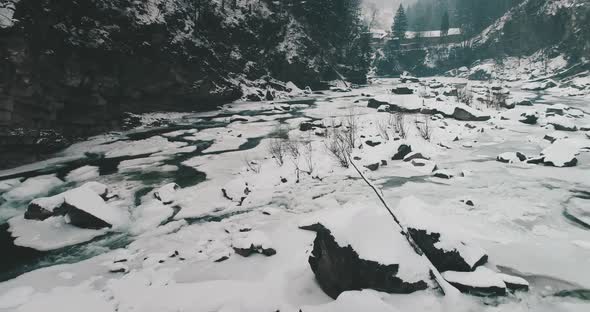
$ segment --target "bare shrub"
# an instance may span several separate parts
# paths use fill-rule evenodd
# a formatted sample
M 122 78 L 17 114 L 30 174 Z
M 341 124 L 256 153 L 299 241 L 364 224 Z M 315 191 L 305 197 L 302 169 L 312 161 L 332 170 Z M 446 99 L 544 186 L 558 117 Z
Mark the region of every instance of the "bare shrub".
M 324 142 L 327 149 L 331 154 L 339 163 L 342 167 L 349 168 L 349 157 L 352 151 L 352 149 L 348 141 L 346 132 L 340 129 L 332 129 Z
M 382 138 L 389 141 L 390 137 L 389 133 L 390 125 L 394 122 L 390 121 L 393 119 L 393 115 L 389 114 L 387 119 L 381 119 L 377 121 L 376 126 L 379 133 Z
M 425 115 L 423 121 L 419 121 L 416 119 L 415 123 L 417 127 L 419 133 L 422 138 L 427 141 L 430 141 L 432 137 L 432 132 L 433 130 L 430 124 L 430 119 L 426 116 Z
M 396 113 L 393 119 L 391 120 L 394 131 L 399 134 L 401 138 L 406 139 L 408 130 L 406 125 L 405 122 L 405 115 L 402 113 Z
M 347 129 L 344 136 L 346 143 L 349 147 L 351 151 L 356 145 L 359 130 L 358 117 L 353 107 L 349 108 L 349 113 L 346 117 L 344 127 L 345 125 Z
M 471 106 L 473 103 L 473 95 L 471 91 L 466 87 L 468 86 L 465 86 L 457 89 L 457 100 L 461 103 L 466 104 L 464 105 Z
M 261 165 L 258 161 L 252 160 L 250 160 L 247 156 L 243 158 L 243 161 L 246 166 L 248 171 L 251 171 L 257 173 L 257 174 L 261 172 Z
M 268 148 L 268 151 L 279 166 L 282 166 L 284 163 L 286 155 L 288 151 L 287 145 L 285 143 L 285 139 L 277 138 L 275 138 L 270 141 Z
M 311 137 L 311 134 L 308 134 L 308 139 L 302 144 L 303 150 L 304 160 L 307 167 L 307 172 L 310 176 L 312 174 L 314 170 L 313 159 L 313 149 Z

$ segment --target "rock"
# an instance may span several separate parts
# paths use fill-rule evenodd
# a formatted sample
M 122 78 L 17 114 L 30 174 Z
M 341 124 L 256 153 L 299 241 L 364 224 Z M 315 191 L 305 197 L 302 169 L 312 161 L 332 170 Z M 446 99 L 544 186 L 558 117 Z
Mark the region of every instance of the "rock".
M 25 211 L 24 218 L 30 220 L 36 220 L 43 221 L 50 217 L 64 215 L 68 212 L 63 206 L 65 199 L 65 195 L 71 192 L 81 188 L 87 189 L 99 196 L 104 200 L 109 199 L 108 188 L 106 185 L 96 182 L 88 182 L 77 188 L 49 197 L 38 198 L 31 201 L 28 206 L 27 210 Z
M 543 164 L 547 166 L 562 167 L 571 167 L 576 166 L 578 161 L 576 157 L 579 152 L 579 149 L 576 142 L 569 139 L 561 139 L 563 140 L 558 140 L 542 151 L 541 154 L 544 158 Z
M 412 149 L 410 145 L 405 144 L 401 144 L 398 148 L 397 152 L 393 155 L 392 160 L 401 160 L 405 158 L 408 154 L 412 152 Z
M 468 200 L 464 202 L 466 203 L 465 204 L 468 206 L 469 206 L 473 207 L 474 205 L 473 201 L 472 200 Z
M 443 278 L 462 292 L 471 294 L 488 296 L 491 295 L 501 296 L 506 294 L 506 285 L 505 283 L 499 274 L 485 267 L 479 267 L 473 272 L 465 272 L 447 271 L 442 273 Z
M 401 86 L 400 87 L 396 87 L 392 89 L 392 91 L 394 94 L 403 95 L 409 95 L 414 93 L 413 89 L 407 88 L 409 87 Z
M 378 170 L 378 169 L 380 165 L 380 163 L 378 162 L 370 164 L 363 166 L 365 167 L 372 171 L 374 171 Z
M 468 78 L 469 80 L 482 81 L 486 81 L 491 79 L 492 77 L 491 73 L 488 71 L 484 69 L 477 69 L 469 74 Z
M 323 228 L 317 231 L 309 263 L 322 290 L 332 298 L 336 298 L 343 292 L 352 290 L 371 289 L 389 293 L 410 293 L 428 288 L 429 271 L 424 259 L 418 256 L 405 239 L 391 224 L 390 218 L 375 206 L 370 209 L 360 207 L 340 209 L 328 220 L 322 222 Z
M 535 157 L 531 157 L 526 160 L 526 163 L 531 164 L 543 164 L 545 159 L 543 156 L 539 156 Z
M 564 139 L 568 138 L 568 135 L 561 132 L 556 131 L 545 135 L 543 139 L 544 139 L 552 143 L 559 139 Z
M 419 152 L 409 152 L 403 159 L 406 163 L 415 159 L 421 159 L 427 160 L 431 159 L 423 155 Z
M 536 124 L 539 118 L 539 116 L 537 112 L 533 110 L 530 111 L 526 112 L 525 112 L 521 114 L 521 118 L 518 120 L 523 123 L 532 125 Z
M 319 128 L 314 130 L 314 134 L 317 136 L 324 137 L 327 135 L 327 129 L 323 129 Z
M 427 229 L 423 229 L 408 227 L 408 231 L 416 243 L 420 248 L 428 257 L 435 267 L 440 271 L 456 271 L 467 272 L 471 271 L 487 262 L 488 257 L 484 250 L 479 247 L 446 237 L 440 233 L 432 232 Z
M 51 197 L 49 197 L 35 199 L 29 203 L 27 210 L 25 211 L 24 218 L 30 220 L 37 220 L 42 221 L 46 219 L 55 215 L 60 215 L 59 208 L 63 205 L 64 199 L 62 193 Z
M 557 86 L 557 83 L 552 80 L 544 80 L 546 81 L 538 82 L 534 82 L 526 84 L 522 86 L 522 90 L 536 91 L 540 91 L 555 87 Z
M 444 170 L 438 170 L 434 172 L 433 175 L 435 177 L 443 179 L 451 179 L 453 176 L 454 175 L 449 172 Z
M 276 250 L 271 247 L 271 242 L 269 238 L 263 233 L 255 230 L 253 231 L 239 232 L 234 234 L 232 238 L 232 246 L 235 252 L 240 255 L 244 257 L 248 257 L 254 253 L 258 253 L 267 256 L 272 256 L 276 254 Z
M 313 129 L 314 127 L 312 123 L 310 122 L 302 122 L 299 127 L 300 131 L 308 131 Z
M 366 140 L 368 141 L 365 141 L 365 145 L 366 144 L 369 146 L 374 147 L 379 145 L 383 143 L 379 141 Z
M 499 155 L 496 160 L 503 163 L 513 163 L 519 161 L 521 162 L 526 160 L 527 158 L 525 155 L 519 152 L 506 152 Z
M 114 226 L 118 226 L 122 224 L 124 218 L 123 213 L 116 207 L 107 206 L 103 199 L 94 192 L 87 188 L 82 187 L 66 192 L 64 196 L 64 204 L 59 208 L 64 210 L 69 223 L 80 228 L 95 229 L 110 228 Z
M 373 108 L 377 108 L 382 105 L 389 105 L 389 111 L 393 112 L 412 113 L 418 113 L 422 108 L 422 102 L 416 101 L 403 101 L 398 97 L 390 95 L 380 95 L 368 100 L 368 107 Z
M 516 103 L 515 102 L 510 100 L 507 100 L 500 103 L 500 104 L 502 108 L 511 109 L 515 108 L 516 107 Z
M 571 119 L 566 117 L 560 116 L 552 116 L 547 118 L 547 123 L 551 125 L 553 125 L 554 129 L 560 131 L 568 131 L 572 132 L 577 131 L 577 127 Z
M 546 108 L 546 113 L 552 114 L 551 113 L 562 116 L 564 115 L 565 111 L 569 110 L 569 107 L 563 104 L 555 104 Z
M 243 116 L 235 115 L 230 117 L 230 123 L 237 122 L 246 122 L 251 121 L 251 118 L 246 116 Z
M 400 81 L 403 83 L 416 83 L 420 81 L 419 79 L 415 77 L 410 75 L 408 72 L 403 72 L 401 76 L 400 74 Z
M 434 89 L 438 89 L 443 87 L 444 86 L 441 82 L 435 81 L 431 82 L 428 86 L 430 87 L 428 88 Z
M 380 105 L 377 109 L 378 112 L 389 112 L 390 110 L 390 106 L 386 104 L 384 105 Z
M 529 282 L 524 279 L 520 277 L 510 275 L 501 273 L 498 273 L 498 275 L 504 282 L 507 288 L 512 291 L 528 291 L 529 287 Z
M 492 118 L 488 115 L 484 115 L 474 111 L 474 110 L 469 108 L 455 107 L 454 112 L 453 110 L 452 117 L 455 119 L 463 121 L 486 121 Z
M 154 193 L 154 197 L 159 200 L 164 204 L 170 204 L 174 202 L 176 193 L 180 188 L 176 183 L 170 183 L 161 187 L 155 192 Z

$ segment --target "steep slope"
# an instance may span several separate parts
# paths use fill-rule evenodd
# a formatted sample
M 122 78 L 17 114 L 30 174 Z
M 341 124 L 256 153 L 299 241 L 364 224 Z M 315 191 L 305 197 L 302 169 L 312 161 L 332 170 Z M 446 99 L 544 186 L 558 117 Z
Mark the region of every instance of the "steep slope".
M 584 61 L 590 50 L 590 1 L 586 0 L 527 0 L 512 9 L 471 41 L 472 47 L 482 57 L 492 57 L 502 54 L 515 56 L 522 55 L 529 55 L 542 49 L 551 48 L 558 49 L 577 61 Z
M 281 80 L 291 80 L 303 84 L 312 84 L 319 80 L 322 61 L 313 56 L 316 48 L 297 21 L 270 1 L 229 1 L 151 0 L 147 1 L 103 0 L 65 2 L 54 0 L 16 0 L 12 24 L 4 22 L 0 33 L 2 62 L 0 107 L 3 112 L 0 124 L 33 127 L 52 127 L 57 124 L 66 129 L 86 131 L 90 128 L 97 131 L 110 127 L 104 121 L 125 110 L 180 109 L 186 107 L 197 108 L 234 99 L 241 95 L 240 84 L 268 75 Z

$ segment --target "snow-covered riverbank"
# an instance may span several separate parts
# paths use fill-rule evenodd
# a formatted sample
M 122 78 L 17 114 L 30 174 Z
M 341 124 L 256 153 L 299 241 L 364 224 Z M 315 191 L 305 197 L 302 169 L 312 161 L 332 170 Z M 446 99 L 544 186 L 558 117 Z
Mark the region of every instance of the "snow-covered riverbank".
M 587 98 L 569 98 L 552 91 L 521 91 L 520 84 L 492 85 L 455 78 L 435 78 L 400 85 L 398 79 L 379 79 L 369 86 L 346 92 L 332 91 L 286 102 L 234 103 L 217 112 L 174 115 L 175 129 L 148 129 L 102 135 L 74 145 L 51 160 L 0 172 L 0 220 L 9 222 L 7 231 L 16 238 L 13 245 L 7 232 L 2 240 L 15 260 L 5 260 L 0 287 L 0 311 L 228 311 L 507 311 L 586 311 L 589 307 L 590 274 L 586 268 L 590 257 L 590 194 L 590 117 Z M 429 226 L 486 252 L 486 268 L 526 279 L 530 290 L 490 299 L 461 294 L 457 302 L 449 302 L 428 278 L 428 272 L 403 239 L 384 237 L 389 219 L 374 193 L 353 168 L 346 168 L 328 151 L 335 148 L 333 138 L 355 128 L 353 157 L 366 176 L 381 190 L 386 201 L 409 227 L 415 219 L 430 220 Z M 320 287 L 308 262 L 316 233 L 298 228 L 319 222 L 330 227 L 341 247 L 350 244 L 361 258 L 396 262 L 404 279 L 427 279 L 426 289 L 407 294 L 387 294 L 371 290 L 344 292 L 334 302 Z M 75 226 L 69 211 L 59 214 L 63 203 L 93 215 L 112 226 L 95 229 Z M 49 197 L 38 204 L 52 215 L 42 219 L 24 219 L 30 200 Z M 109 189 L 106 193 L 90 191 L 87 182 L 97 182 Z M 466 82 L 473 101 L 460 103 Z M 492 103 L 498 93 L 507 96 L 505 103 Z M 113 211 L 105 216 L 96 213 L 97 209 Z M 92 197 L 91 205 L 79 199 Z

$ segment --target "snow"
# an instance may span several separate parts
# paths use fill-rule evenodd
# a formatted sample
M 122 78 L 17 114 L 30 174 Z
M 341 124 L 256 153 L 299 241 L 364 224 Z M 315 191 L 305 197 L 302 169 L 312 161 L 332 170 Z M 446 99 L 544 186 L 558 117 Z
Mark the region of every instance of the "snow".
M 71 172 L 66 175 L 65 179 L 69 182 L 79 182 L 93 179 L 97 178 L 100 174 L 99 173 L 99 168 L 94 166 L 84 166 L 71 171 Z
M 4 199 L 12 201 L 23 201 L 32 198 L 40 196 L 46 195 L 55 189 L 63 185 L 64 181 L 61 180 L 54 175 L 44 175 L 26 179 L 24 182 L 23 182 L 9 191 L 3 194 Z
M 14 244 L 20 246 L 27 247 L 42 251 L 48 251 L 57 249 L 86 242 L 103 235 L 106 234 L 106 230 L 99 230 L 81 229 L 67 223 L 64 217 L 60 216 L 56 217 L 51 217 L 43 221 L 27 220 L 21 216 L 17 216 L 8 221 L 10 227 L 9 230 L 15 239 Z
M 0 193 L 3 193 L 8 191 L 12 189 L 21 184 L 21 183 L 23 179 L 21 178 L 16 178 L 12 179 L 4 180 L 0 181 Z
M 186 124 L 199 123 L 206 117 L 226 123 L 231 115 L 255 116 L 248 122 L 235 122 L 223 128 L 175 131 L 141 140 L 130 140 L 125 133 L 103 135 L 74 145 L 53 159 L 3 174 L 55 167 L 68 159 L 83 159 L 86 151 L 100 155 L 115 151 L 121 156 L 151 153 L 148 157 L 124 163 L 120 168 L 130 169 L 90 179 L 105 184 L 116 196 L 104 204 L 125 214 L 131 211 L 127 226 L 99 231 L 74 228 L 58 216 L 41 222 L 22 219 L 26 202 L 6 201 L 0 210 L 16 212 L 9 223 L 18 243 L 46 250 L 91 239 L 78 247 L 92 249 L 97 253 L 85 256 L 59 249 L 54 251 L 61 266 L 49 261 L 29 267 L 34 270 L 0 284 L 0 296 L 20 287 L 30 287 L 35 290 L 15 290 L 10 297 L 0 297 L 7 310 L 36 311 L 44 310 L 157 311 L 344 311 L 348 310 L 407 311 L 588 311 L 590 304 L 581 300 L 551 296 L 566 285 L 590 289 L 590 275 L 580 273 L 583 259 L 590 259 L 588 231 L 564 216 L 564 210 L 581 215 L 588 204 L 573 191 L 590 188 L 588 143 L 584 132 L 568 132 L 552 144 L 542 137 L 555 131 L 545 125 L 545 107 L 558 102 L 571 107 L 576 125 L 590 124 L 589 117 L 574 110 L 587 110 L 587 99 L 567 97 L 558 87 L 538 93 L 520 91 L 521 81 L 505 82 L 514 96 L 532 99 L 535 106 L 496 111 L 474 102 L 473 108 L 492 117 L 487 122 L 465 122 L 449 118 L 432 118 L 433 138 L 429 141 L 421 138 L 414 123 L 426 116 L 406 113 L 407 137 L 402 140 L 389 128 L 389 140 L 380 135 L 377 123 L 388 115 L 366 107 L 366 94 L 391 97 L 391 101 L 423 104 L 418 94 L 411 97 L 393 96 L 390 91 L 399 79 L 376 79 L 373 84 L 342 94 L 330 92 L 312 95 L 316 103 L 296 107 L 296 111 L 269 113 L 278 103 L 239 102 L 223 107 L 221 111 L 181 115 Z M 412 224 L 445 234 L 436 247 L 446 249 L 473 248 L 459 251 L 471 264 L 484 249 L 492 266 L 511 268 L 530 282 L 530 290 L 498 300 L 462 295 L 450 306 L 436 288 L 407 295 L 394 295 L 369 290 L 345 292 L 335 302 L 321 291 L 307 262 L 316 234 L 298 229 L 298 225 L 322 222 L 333 227 L 338 244 L 350 245 L 362 255 L 387 263 L 400 262 L 400 274 L 408 279 L 429 278 L 428 266 L 409 246 L 394 222 L 354 170 L 341 168 L 325 149 L 325 138 L 298 131 L 302 119 L 329 125 L 332 118 L 345 124 L 352 107 L 358 115 L 359 133 L 363 139 L 382 142 L 380 146 L 356 148 L 353 154 L 363 158 L 358 162 L 388 160 L 376 171 L 362 171 L 381 189 L 384 198 L 404 225 Z M 291 158 L 281 167 L 268 155 L 268 135 L 283 122 L 293 140 L 313 143 L 313 174 L 301 173 L 299 184 L 295 182 L 295 168 Z M 153 196 L 159 187 L 176 182 L 170 174 L 157 181 L 137 179 L 136 170 L 159 172 L 171 169 L 162 166 L 176 160 L 207 174 L 206 181 L 175 191 L 174 204 L 164 205 Z M 495 157 L 507 151 L 519 151 L 528 156 L 536 156 L 551 146 L 557 154 L 564 147 L 578 158 L 578 166 L 566 169 L 528 164 L 508 165 L 498 163 Z M 172 137 L 222 141 L 240 134 L 245 138 L 261 138 L 260 144 L 233 151 L 237 143 L 227 144 L 231 151 L 188 155 L 175 154 L 195 151 L 193 144 L 169 142 Z M 401 142 L 412 145 L 412 149 L 430 157 L 429 164 L 453 173 L 469 172 L 449 180 L 438 179 L 408 162 L 390 160 Z M 238 257 L 232 247 L 254 243 L 275 248 L 275 256 Z M 445 86 L 468 83 L 475 91 L 491 82 L 475 82 L 453 77 L 436 77 Z M 246 182 L 250 191 L 242 205 L 222 197 L 222 187 L 240 195 Z M 527 108 L 541 113 L 538 125 L 524 125 L 517 120 Z M 425 106 L 456 107 L 454 97 L 445 97 L 445 101 L 434 105 L 435 99 L 425 99 Z M 57 189 L 75 188 L 80 183 L 66 183 L 44 195 L 28 196 L 27 200 L 54 194 Z M 494 276 L 504 282 L 522 280 L 499 273 Z M 430 95 L 429 78 L 424 78 L 423 92 Z M 247 167 L 248 160 L 257 162 L 259 173 Z M 121 237 L 130 244 L 109 241 L 111 236 Z M 137 199 L 135 191 L 154 188 Z M 124 269 L 128 273 L 109 273 L 110 269 Z M 92 236 L 119 230 L 117 235 Z M 466 199 L 475 202 L 475 206 L 465 205 Z M 298 164 L 307 167 L 303 157 Z
M 395 312 L 400 311 L 383 301 L 377 293 L 367 290 L 361 291 L 350 291 L 344 292 L 334 301 L 323 305 L 315 306 L 305 306 L 300 310 L 308 312 L 354 312 L 363 311 L 386 312 Z
M 64 201 L 68 204 L 88 213 L 110 224 L 115 228 L 119 228 L 127 224 L 128 220 L 128 216 L 120 208 L 112 206 L 106 204 L 102 198 L 89 188 L 82 187 L 68 191 L 64 195 Z
M 1 295 L 0 296 L 0 309 L 6 309 L 15 307 L 23 304 L 27 302 L 35 291 L 33 287 L 27 286 L 15 288 Z
M 464 285 L 480 288 L 493 287 L 506 288 L 506 284 L 505 284 L 502 276 L 491 270 L 485 267 L 480 266 L 473 272 L 465 272 L 447 271 L 442 273 L 442 276 L 448 281 L 452 283 L 458 283 Z
M 529 282 L 522 278 L 517 276 L 507 275 L 509 274 L 498 273 L 500 274 L 497 274 L 500 279 L 501 279 L 506 283 L 516 285 L 524 285 L 529 286 Z

